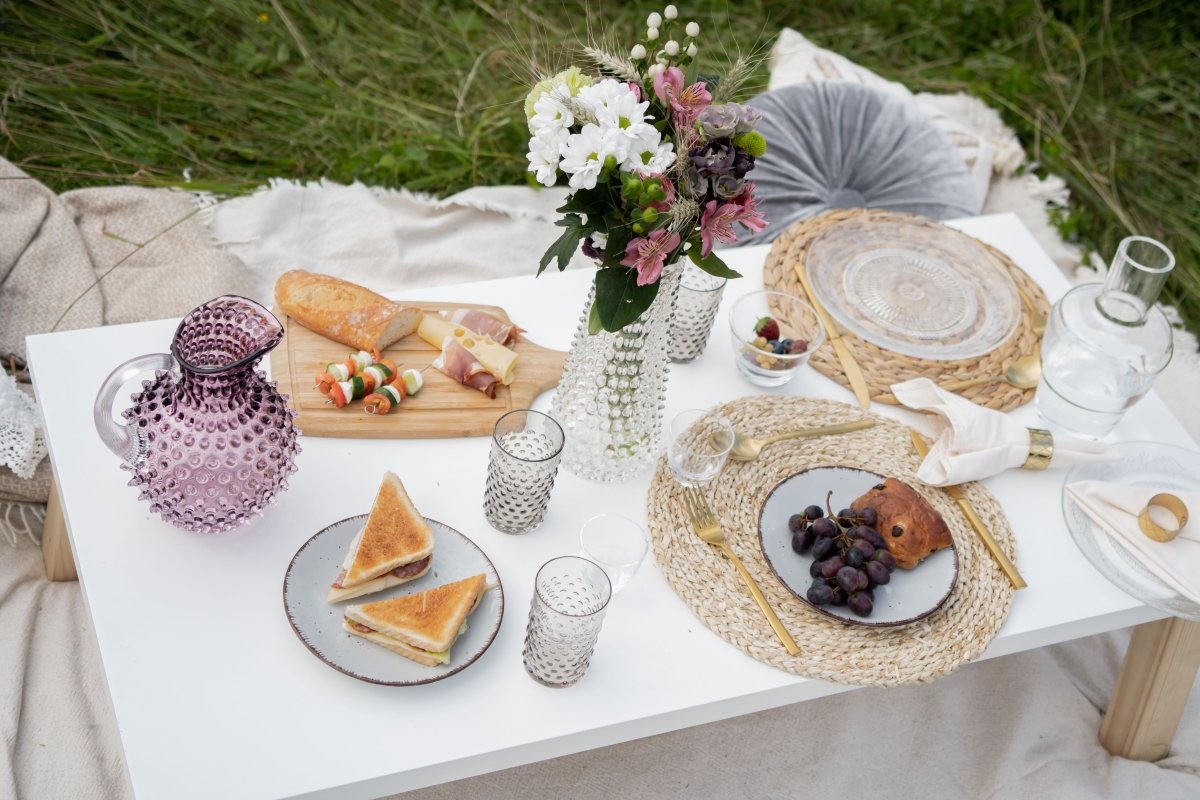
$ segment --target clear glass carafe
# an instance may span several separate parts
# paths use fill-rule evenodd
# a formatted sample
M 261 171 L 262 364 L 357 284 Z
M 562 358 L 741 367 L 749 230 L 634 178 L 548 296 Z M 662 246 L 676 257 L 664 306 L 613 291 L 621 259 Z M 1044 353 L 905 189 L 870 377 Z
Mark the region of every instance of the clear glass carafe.
M 1154 305 L 1175 261 L 1169 249 L 1153 239 L 1137 236 L 1122 240 L 1104 283 L 1083 284 L 1070 290 L 1052 308 L 1042 346 L 1042 377 L 1036 395 L 1038 412 L 1054 427 L 1094 438 L 1103 437 L 1118 423 L 1125 411 L 1150 390 L 1157 375 L 1169 364 L 1173 350 L 1172 329 L 1163 312 Z

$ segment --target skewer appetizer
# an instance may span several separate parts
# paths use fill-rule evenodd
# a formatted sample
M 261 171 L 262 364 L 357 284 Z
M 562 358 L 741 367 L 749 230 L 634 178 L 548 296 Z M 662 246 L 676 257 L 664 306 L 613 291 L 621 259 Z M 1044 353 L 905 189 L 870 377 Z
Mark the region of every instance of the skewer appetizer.
M 390 359 L 378 359 L 379 352 L 370 353 L 360 351 L 352 354 L 343 362 L 332 362 L 327 365 L 326 371 L 317 376 L 316 388 L 329 397 L 328 401 L 339 409 L 353 401 L 365 398 L 379 388 L 392 384 L 396 380 L 398 366 Z
M 363 401 L 364 411 L 370 414 L 385 415 L 393 408 L 398 405 L 408 396 L 416 395 L 423 386 L 423 377 L 420 371 L 411 368 L 404 371 L 398 380 L 380 387 L 379 391 L 366 396 Z

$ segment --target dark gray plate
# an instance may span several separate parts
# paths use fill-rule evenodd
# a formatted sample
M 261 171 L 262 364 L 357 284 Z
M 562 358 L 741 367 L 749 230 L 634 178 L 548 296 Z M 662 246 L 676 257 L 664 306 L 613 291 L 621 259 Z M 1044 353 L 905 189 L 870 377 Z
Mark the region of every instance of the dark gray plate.
M 787 478 L 773 489 L 762 509 L 759 528 L 760 544 L 767 563 L 785 586 L 800 600 L 824 615 L 851 624 L 876 627 L 905 625 L 923 618 L 937 610 L 950 595 L 957 579 L 957 555 L 953 546 L 928 556 L 913 570 L 895 569 L 889 584 L 875 588 L 873 612 L 867 617 L 858 617 L 846 606 L 815 606 L 807 600 L 806 593 L 812 582 L 809 571 L 813 559 L 810 553 L 796 554 L 791 547 L 792 534 L 788 526 L 790 516 L 813 504 L 824 506 L 827 493 L 832 490 L 831 506 L 835 513 L 875 485 L 883 482 L 884 477 L 864 470 L 844 467 L 815 467 Z
M 488 649 L 498 632 L 503 615 L 503 591 L 498 574 L 488 556 L 468 537 L 438 521 L 426 518 L 436 540 L 431 570 L 420 578 L 384 591 L 333 604 L 326 601 L 330 585 L 337 575 L 351 541 L 366 522 L 366 513 L 334 523 L 309 539 L 294 556 L 285 575 L 283 590 L 284 609 L 295 633 L 312 653 L 334 669 L 361 680 L 386 685 L 407 686 L 429 683 L 449 677 L 473 663 Z M 469 629 L 454 643 L 449 665 L 427 667 L 343 630 L 343 609 L 347 606 L 411 594 L 481 573 L 494 588 L 486 592 L 475 611 L 468 618 Z

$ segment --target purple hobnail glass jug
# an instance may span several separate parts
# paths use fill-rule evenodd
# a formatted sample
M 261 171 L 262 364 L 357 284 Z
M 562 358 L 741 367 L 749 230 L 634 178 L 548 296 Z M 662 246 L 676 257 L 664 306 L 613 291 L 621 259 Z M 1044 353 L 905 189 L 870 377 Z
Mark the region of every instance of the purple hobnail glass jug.
M 230 530 L 259 515 L 287 485 L 287 477 L 297 470 L 293 459 L 300 451 L 294 411 L 287 406 L 287 400 L 256 366 L 262 357 L 282 340 L 282 324 L 265 308 L 248 299 L 230 295 L 209 300 L 186 315 L 177 327 L 170 353 L 137 357 L 117 367 L 103 383 L 94 405 L 95 424 L 103 442 L 123 460 L 122 468 L 133 472 L 129 485 L 140 487 L 139 499 L 148 500 L 165 521 L 186 529 L 204 533 Z M 155 379 L 143 381 L 141 391 L 132 395 L 133 406 L 123 411 L 125 425 L 113 420 L 113 401 L 123 384 L 152 369 Z

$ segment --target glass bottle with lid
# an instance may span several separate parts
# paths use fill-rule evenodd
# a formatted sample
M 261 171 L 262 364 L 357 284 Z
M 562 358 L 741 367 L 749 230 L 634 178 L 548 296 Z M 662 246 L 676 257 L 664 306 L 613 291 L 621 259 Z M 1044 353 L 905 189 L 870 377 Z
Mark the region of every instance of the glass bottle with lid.
M 1118 423 L 1125 411 L 1150 389 L 1155 378 L 1169 363 L 1173 350 L 1172 328 L 1162 311 L 1154 305 L 1175 262 L 1173 254 L 1162 244 L 1148 237 L 1134 236 L 1121 241 L 1105 281 L 1077 286 L 1065 294 L 1052 308 L 1042 346 L 1042 377 L 1036 395 L 1038 411 L 1052 426 L 1094 438 L 1103 437 Z

